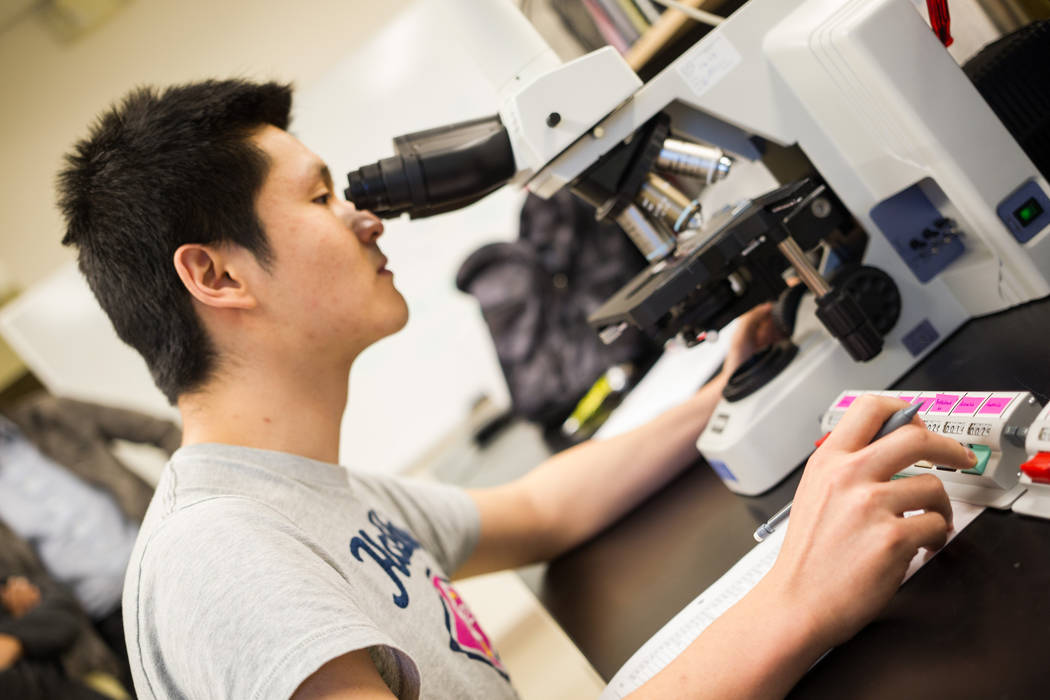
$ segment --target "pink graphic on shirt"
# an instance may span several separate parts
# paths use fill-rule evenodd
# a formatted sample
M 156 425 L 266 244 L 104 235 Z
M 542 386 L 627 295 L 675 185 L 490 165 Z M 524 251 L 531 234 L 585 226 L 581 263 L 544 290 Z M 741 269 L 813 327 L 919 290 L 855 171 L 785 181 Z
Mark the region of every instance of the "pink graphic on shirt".
M 505 678 L 509 679 L 505 668 L 487 636 L 465 602 L 447 579 L 434 575 L 428 570 L 427 574 L 432 584 L 438 592 L 444 605 L 446 616 L 446 626 L 450 635 L 450 646 L 455 651 L 461 652 L 472 658 L 489 664 Z

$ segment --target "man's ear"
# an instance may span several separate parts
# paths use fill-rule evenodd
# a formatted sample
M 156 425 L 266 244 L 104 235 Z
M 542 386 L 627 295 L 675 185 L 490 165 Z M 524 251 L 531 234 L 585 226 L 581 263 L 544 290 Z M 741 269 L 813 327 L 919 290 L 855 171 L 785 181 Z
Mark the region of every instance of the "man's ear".
M 256 306 L 257 300 L 249 290 L 244 277 L 239 271 L 244 263 L 243 256 L 235 255 L 229 247 L 198 244 L 184 244 L 175 251 L 173 261 L 177 273 L 185 287 L 194 298 L 201 303 L 214 308 L 235 309 L 250 309 Z

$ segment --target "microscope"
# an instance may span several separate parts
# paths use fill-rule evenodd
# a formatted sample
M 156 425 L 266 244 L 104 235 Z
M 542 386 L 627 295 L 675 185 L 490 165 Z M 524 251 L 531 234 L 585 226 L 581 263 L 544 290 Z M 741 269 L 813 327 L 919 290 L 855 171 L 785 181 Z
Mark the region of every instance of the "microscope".
M 396 137 L 396 155 L 350 173 L 346 198 L 380 216 L 427 216 L 460 208 L 509 183 L 547 198 L 565 186 L 595 208 L 596 216 L 616 221 L 650 264 L 588 318 L 606 342 L 633 326 L 661 341 L 676 337 L 693 345 L 757 304 L 773 300 L 778 321 L 789 337 L 752 358 L 734 374 L 697 447 L 730 490 L 748 496 L 766 491 L 794 469 L 811 451 L 826 407 L 849 386 L 888 387 L 968 319 L 1050 295 L 1050 186 L 908 0 L 749 0 L 644 85 L 615 50 L 607 47 L 563 65 L 508 0 L 446 0 L 500 95 L 499 115 Z M 709 213 L 701 204 L 704 188 L 730 178 L 741 160 L 761 162 L 780 186 Z

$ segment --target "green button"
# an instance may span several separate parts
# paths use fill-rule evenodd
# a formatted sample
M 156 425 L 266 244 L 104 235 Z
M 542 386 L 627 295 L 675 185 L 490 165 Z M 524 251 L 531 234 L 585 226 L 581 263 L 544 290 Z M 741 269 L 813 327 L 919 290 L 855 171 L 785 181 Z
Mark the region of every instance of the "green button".
M 975 444 L 971 444 L 967 446 L 973 450 L 977 457 L 977 463 L 973 468 L 965 470 L 961 473 L 983 475 L 991 454 L 991 449 L 988 445 Z
M 1042 208 L 1034 197 L 1029 199 L 1019 208 L 1013 214 L 1023 226 L 1027 226 L 1044 213 Z

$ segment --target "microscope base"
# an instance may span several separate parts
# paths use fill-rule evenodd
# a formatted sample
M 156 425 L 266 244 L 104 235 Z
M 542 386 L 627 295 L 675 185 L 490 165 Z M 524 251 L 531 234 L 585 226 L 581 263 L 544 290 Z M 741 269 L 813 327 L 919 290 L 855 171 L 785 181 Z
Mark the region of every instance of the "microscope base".
M 721 401 L 697 443 L 697 448 L 730 490 L 743 495 L 757 495 L 773 487 L 805 460 L 822 434 L 820 424 L 822 415 L 845 385 L 887 386 L 911 367 L 916 360 L 900 346 L 889 347 L 878 357 L 866 364 L 853 361 L 839 343 L 821 331 L 813 331 L 795 339 L 800 351 L 788 367 L 765 386 L 745 398 L 735 402 Z
M 1002 510 L 1010 509 L 1020 496 L 1026 492 L 1023 484 L 1018 484 L 1007 490 L 948 482 L 942 479 L 946 491 L 950 499 L 976 505 L 985 506 Z
M 1047 519 L 1050 519 L 1050 485 L 1033 483 L 1027 477 L 1023 477 L 1019 487 L 1028 489 L 1025 493 L 1013 503 L 1012 510 L 1020 514 Z

